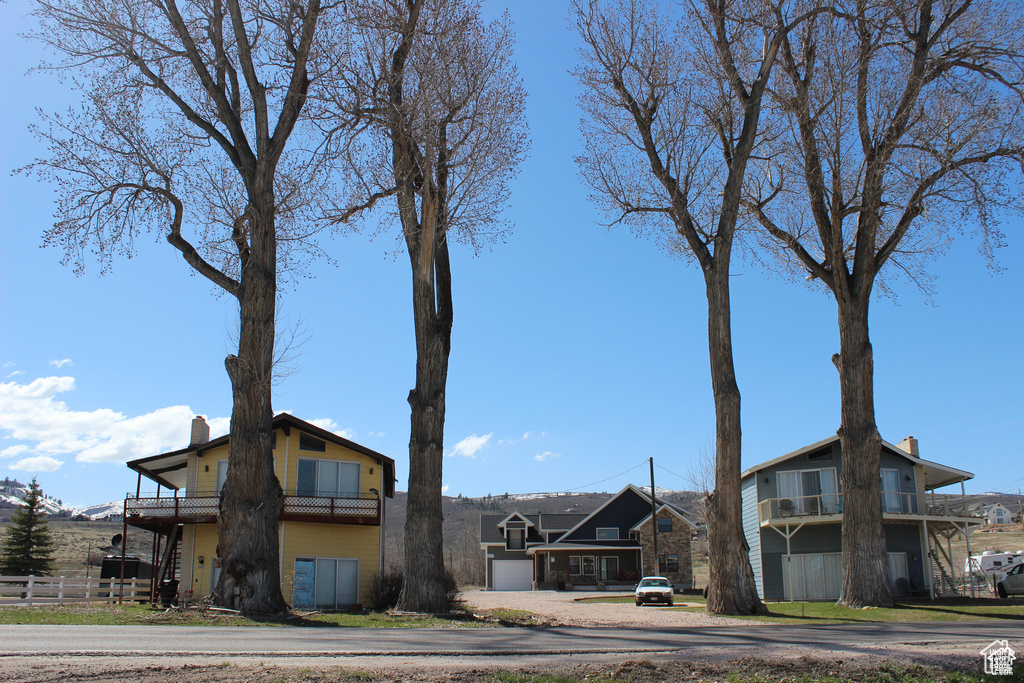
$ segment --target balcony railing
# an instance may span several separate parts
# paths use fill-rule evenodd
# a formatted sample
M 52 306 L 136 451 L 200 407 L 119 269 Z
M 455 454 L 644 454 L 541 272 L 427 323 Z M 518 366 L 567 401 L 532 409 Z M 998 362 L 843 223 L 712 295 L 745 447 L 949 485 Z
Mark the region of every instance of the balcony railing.
M 379 524 L 381 517 L 381 502 L 376 494 L 315 495 L 304 492 L 286 493 L 279 515 L 280 520 L 365 524 Z M 127 495 L 125 503 L 129 523 L 136 522 L 214 522 L 219 515 L 220 495 L 216 492 L 196 492 L 187 496 Z
M 771 521 L 792 519 L 803 520 L 814 517 L 834 517 L 838 519 L 842 513 L 843 503 L 843 494 L 834 493 L 812 496 L 766 499 L 758 502 L 758 514 L 761 525 Z M 924 514 L 930 517 L 950 517 L 965 518 L 978 517 L 977 513 L 969 510 L 965 501 L 961 498 L 954 498 L 950 496 L 925 496 L 926 505 L 919 505 L 919 496 L 915 493 L 891 492 L 882 492 L 880 504 L 884 515 L 915 515 Z

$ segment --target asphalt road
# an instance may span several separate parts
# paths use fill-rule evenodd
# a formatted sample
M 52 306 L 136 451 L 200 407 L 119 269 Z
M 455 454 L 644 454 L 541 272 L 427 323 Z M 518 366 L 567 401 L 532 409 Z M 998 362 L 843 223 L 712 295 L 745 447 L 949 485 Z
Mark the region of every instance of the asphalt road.
M 1007 639 L 1018 652 L 1024 651 L 1024 622 L 1019 621 L 908 624 L 848 624 L 824 626 L 747 624 L 740 626 L 665 629 L 607 628 L 381 629 L 256 627 L 72 626 L 0 626 L 0 666 L 4 657 L 101 657 L 106 656 L 179 659 L 183 657 L 256 658 L 262 659 L 363 657 L 482 658 L 627 655 L 657 653 L 695 659 L 736 657 L 752 653 L 806 653 L 838 657 L 904 655 L 914 659 L 914 653 L 977 653 L 993 641 Z

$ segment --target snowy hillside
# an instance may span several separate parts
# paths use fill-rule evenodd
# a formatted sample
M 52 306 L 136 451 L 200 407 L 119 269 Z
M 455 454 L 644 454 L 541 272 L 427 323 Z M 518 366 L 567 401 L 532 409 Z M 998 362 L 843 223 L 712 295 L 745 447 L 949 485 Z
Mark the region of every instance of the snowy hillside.
M 0 482 L 0 508 L 16 508 L 24 505 L 23 499 L 28 493 L 29 485 L 14 479 L 6 478 Z M 63 504 L 61 500 L 47 496 L 44 489 L 40 504 L 40 508 L 50 515 L 57 517 L 72 517 L 84 513 L 77 508 Z M 118 503 L 117 514 L 121 513 L 123 509 L 122 504 Z M 105 511 L 102 516 L 107 516 Z

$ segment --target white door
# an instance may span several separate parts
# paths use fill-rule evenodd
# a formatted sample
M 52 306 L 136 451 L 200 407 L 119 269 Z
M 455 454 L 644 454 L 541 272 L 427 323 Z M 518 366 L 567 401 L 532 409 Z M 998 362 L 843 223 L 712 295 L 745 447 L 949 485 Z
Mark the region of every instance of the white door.
M 497 591 L 526 591 L 532 589 L 533 575 L 533 560 L 496 560 L 492 562 L 493 582 L 493 589 Z
M 891 582 L 891 587 L 896 597 L 906 597 L 903 593 L 909 589 L 909 583 L 907 583 L 907 588 L 898 588 L 897 583 L 901 578 L 906 582 L 908 578 L 907 558 L 906 553 L 900 552 L 898 553 L 888 553 L 888 566 Z
M 826 553 L 822 554 L 795 554 L 791 556 L 782 555 L 784 595 L 790 600 L 815 600 L 838 599 L 841 588 L 841 553 Z

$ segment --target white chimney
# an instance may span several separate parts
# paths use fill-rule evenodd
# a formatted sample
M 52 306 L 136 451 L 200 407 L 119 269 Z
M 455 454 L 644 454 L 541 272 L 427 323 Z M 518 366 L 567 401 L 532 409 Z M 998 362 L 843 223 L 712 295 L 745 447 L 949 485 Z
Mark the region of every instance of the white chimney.
M 905 437 L 898 445 L 898 448 L 915 457 L 919 457 L 918 440 L 912 436 Z
M 190 441 L 189 446 L 195 446 L 203 444 L 209 441 L 210 429 L 203 416 L 197 416 L 192 420 Z

